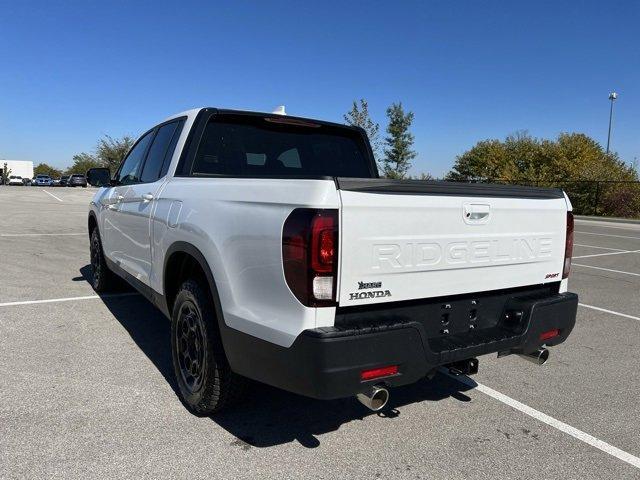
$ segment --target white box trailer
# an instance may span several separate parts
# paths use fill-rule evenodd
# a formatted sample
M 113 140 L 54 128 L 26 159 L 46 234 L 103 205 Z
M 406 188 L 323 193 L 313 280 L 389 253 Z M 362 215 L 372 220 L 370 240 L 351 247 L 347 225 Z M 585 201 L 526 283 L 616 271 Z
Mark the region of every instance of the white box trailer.
M 25 179 L 32 179 L 34 176 L 34 169 L 32 161 L 10 160 L 0 160 L 0 169 L 7 168 L 10 176 L 19 176 Z

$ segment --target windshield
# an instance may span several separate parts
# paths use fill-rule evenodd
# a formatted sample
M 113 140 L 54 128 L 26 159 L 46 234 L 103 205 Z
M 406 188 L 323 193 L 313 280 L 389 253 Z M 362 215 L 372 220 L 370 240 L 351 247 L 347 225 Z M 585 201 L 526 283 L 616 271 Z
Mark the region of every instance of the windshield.
M 374 176 L 367 146 L 363 137 L 357 130 L 293 119 L 240 115 L 216 115 L 206 126 L 196 155 L 191 174 L 197 175 L 271 176 L 278 177 L 298 177 L 337 176 L 370 178 Z

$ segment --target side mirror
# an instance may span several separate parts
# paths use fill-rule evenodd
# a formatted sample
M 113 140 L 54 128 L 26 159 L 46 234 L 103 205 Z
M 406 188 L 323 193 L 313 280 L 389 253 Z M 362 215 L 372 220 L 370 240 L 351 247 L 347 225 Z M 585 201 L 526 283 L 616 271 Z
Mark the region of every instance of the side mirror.
M 100 187 L 106 187 L 111 185 L 111 177 L 110 172 L 108 168 L 90 168 L 86 173 L 86 178 L 88 183 L 93 186 Z

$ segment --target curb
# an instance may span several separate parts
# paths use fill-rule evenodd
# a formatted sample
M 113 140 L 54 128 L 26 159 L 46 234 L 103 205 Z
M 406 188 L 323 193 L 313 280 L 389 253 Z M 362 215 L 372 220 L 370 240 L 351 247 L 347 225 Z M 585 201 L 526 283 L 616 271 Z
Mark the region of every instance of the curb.
M 640 224 L 640 219 L 631 219 L 614 217 L 610 217 L 588 216 L 577 215 L 574 217 L 578 220 L 588 220 L 604 222 L 613 223 L 639 224 Z

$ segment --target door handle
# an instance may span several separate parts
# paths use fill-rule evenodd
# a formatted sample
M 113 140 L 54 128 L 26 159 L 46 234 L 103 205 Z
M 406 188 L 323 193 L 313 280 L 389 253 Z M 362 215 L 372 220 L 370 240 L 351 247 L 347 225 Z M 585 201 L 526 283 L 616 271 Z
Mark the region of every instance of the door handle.
M 144 194 L 141 197 L 144 202 L 149 202 L 154 199 L 154 196 L 152 194 L 148 193 Z
M 117 203 L 119 203 L 123 201 L 124 197 L 125 196 L 120 195 L 119 194 L 116 198 Z

